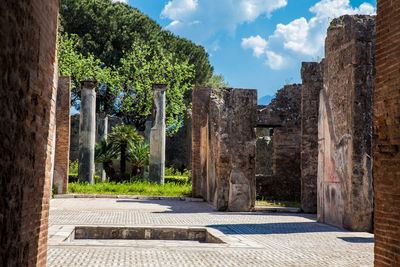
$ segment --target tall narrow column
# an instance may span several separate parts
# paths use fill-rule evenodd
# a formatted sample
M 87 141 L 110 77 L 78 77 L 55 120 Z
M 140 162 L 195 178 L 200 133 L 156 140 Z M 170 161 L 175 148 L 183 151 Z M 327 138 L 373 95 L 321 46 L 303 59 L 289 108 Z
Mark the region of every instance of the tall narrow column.
M 165 135 L 166 131 L 165 126 L 165 109 L 166 95 L 167 85 L 163 84 L 153 84 L 153 127 L 151 128 L 150 139 L 150 164 L 149 177 L 150 181 L 155 182 L 162 184 L 164 183 L 165 153 L 165 144 L 166 140 Z
M 99 114 L 96 118 L 96 127 L 97 131 L 96 138 L 96 144 L 104 139 L 107 139 L 108 131 L 108 115 L 106 114 Z M 102 182 L 106 182 L 106 174 L 102 164 L 96 164 L 95 169 L 96 167 L 96 174 L 101 176 L 100 177 Z
M 95 169 L 94 158 L 95 141 L 96 121 L 96 115 L 95 111 L 96 103 L 96 81 L 82 81 L 80 116 L 79 146 L 79 158 L 78 177 L 79 181 L 84 182 L 88 182 L 93 184 L 94 180 L 94 173 Z
M 56 143 L 55 158 L 54 177 L 53 175 L 54 185 L 56 186 L 58 193 L 63 194 L 67 194 L 68 185 L 69 163 L 70 130 L 70 105 L 71 81 L 71 77 L 67 76 L 63 77 L 59 77 L 58 84 L 57 96 L 56 119 Z

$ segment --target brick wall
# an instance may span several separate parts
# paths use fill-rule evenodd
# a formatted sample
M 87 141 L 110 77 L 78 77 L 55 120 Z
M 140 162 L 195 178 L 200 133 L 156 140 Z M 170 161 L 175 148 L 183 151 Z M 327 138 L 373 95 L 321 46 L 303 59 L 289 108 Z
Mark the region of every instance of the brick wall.
M 271 102 L 264 111 L 259 111 L 259 122 L 263 112 L 266 116 L 271 118 L 278 118 L 279 122 L 274 119 L 273 124 L 281 126 L 274 128 L 273 141 L 274 150 L 273 159 L 273 175 L 257 175 L 257 195 L 268 200 L 275 200 L 300 201 L 300 178 L 301 174 L 300 167 L 301 122 L 301 84 L 287 85 L 278 91 L 275 98 Z
M 333 20 L 328 30 L 325 47 L 324 78 L 324 88 L 320 94 L 319 124 L 318 189 L 318 221 L 357 231 L 372 231 L 373 204 L 372 166 L 372 131 L 374 66 L 375 18 L 370 16 L 350 16 L 346 15 Z
M 320 91 L 323 87 L 323 77 L 324 67 L 323 62 L 319 63 L 315 62 L 303 62 L 301 70 L 302 83 L 301 102 L 301 197 L 302 211 L 310 213 L 317 213 L 317 181 L 318 159 L 318 120 L 319 98 Z
M 374 203 L 375 207 L 374 211 L 375 253 L 375 266 L 400 266 L 400 144 L 400 123 L 399 119 L 400 115 L 400 1 L 386 0 L 380 0 L 378 3 L 376 33 L 376 73 L 374 102 L 375 108 L 374 131 L 375 135 L 374 146 Z
M 66 194 L 68 187 L 69 159 L 70 131 L 70 111 L 71 101 L 70 97 L 71 89 L 71 77 L 59 77 L 58 83 L 57 98 L 56 121 L 56 143 L 55 158 L 54 175 L 53 182 L 57 189 L 59 194 Z
M 48 215 L 50 191 L 51 155 L 54 138 L 55 103 L 56 93 L 56 48 L 58 1 L 52 0 L 2 0 L 0 8 L 0 105 L 2 113 L 0 117 L 0 243 L 0 266 L 45 266 L 46 262 Z
M 242 89 L 226 89 L 218 91 L 210 88 L 196 87 L 193 94 L 192 154 L 193 196 L 201 196 L 214 205 L 218 210 L 241 211 L 247 211 L 253 209 L 255 202 L 255 147 L 256 139 L 255 132 L 257 108 L 257 91 Z

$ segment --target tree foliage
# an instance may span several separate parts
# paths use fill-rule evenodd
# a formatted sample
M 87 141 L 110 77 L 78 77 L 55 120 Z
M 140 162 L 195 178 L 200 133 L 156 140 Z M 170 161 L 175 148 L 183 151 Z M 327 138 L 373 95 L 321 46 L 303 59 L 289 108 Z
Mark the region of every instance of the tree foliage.
M 170 53 L 166 53 L 161 49 L 156 51 L 146 44 L 134 42 L 130 51 L 125 53 L 121 60 L 119 71 L 122 83 L 122 92 L 120 96 L 120 100 L 121 105 L 119 109 L 122 114 L 128 121 L 128 123 L 133 123 L 139 128 L 143 128 L 145 122 L 152 111 L 152 83 L 158 83 L 167 84 L 168 88 L 166 94 L 166 125 L 169 129 L 170 134 L 176 132 L 179 127 L 172 127 L 179 125 L 183 118 L 186 108 L 184 101 L 185 92 L 189 91 L 193 88 L 191 81 L 193 80 L 194 68 L 187 62 L 176 63 Z
M 61 33 L 76 34 L 81 41 L 77 48 L 80 53 L 86 56 L 92 54 L 107 66 L 115 66 L 119 67 L 120 60 L 125 51 L 130 51 L 133 41 L 145 43 L 152 47 L 159 44 L 166 51 L 172 54 L 173 60 L 179 63 L 184 62 L 195 66 L 195 74 L 191 83 L 198 85 L 204 85 L 212 75 L 213 69 L 208 60 L 208 55 L 203 47 L 199 46 L 188 40 L 180 38 L 169 32 L 164 30 L 153 20 L 136 9 L 126 4 L 117 2 L 113 4 L 111 0 L 60 0 L 60 29 Z

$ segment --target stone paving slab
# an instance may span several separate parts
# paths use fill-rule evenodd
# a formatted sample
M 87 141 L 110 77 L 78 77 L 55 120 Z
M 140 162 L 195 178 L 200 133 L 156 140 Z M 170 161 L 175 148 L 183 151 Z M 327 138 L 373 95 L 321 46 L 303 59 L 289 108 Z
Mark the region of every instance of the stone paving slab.
M 316 222 L 315 215 L 305 214 L 265 213 L 237 213 L 219 212 L 205 202 L 192 202 L 167 200 L 95 199 L 72 198 L 68 199 L 53 199 L 50 204 L 48 266 L 373 266 L 373 235 L 368 233 L 352 232 Z M 92 241 L 80 240 L 73 244 L 66 245 L 60 242 L 61 236 L 77 225 L 154 226 L 194 226 L 211 228 L 225 236 L 238 241 L 238 246 L 227 246 L 223 244 L 211 244 L 196 242 L 145 240 Z

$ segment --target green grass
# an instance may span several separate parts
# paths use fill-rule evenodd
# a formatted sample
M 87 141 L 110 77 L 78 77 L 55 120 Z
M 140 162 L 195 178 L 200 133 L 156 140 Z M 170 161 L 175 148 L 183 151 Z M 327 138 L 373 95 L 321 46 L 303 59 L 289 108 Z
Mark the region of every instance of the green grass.
M 129 182 L 117 183 L 114 182 L 96 183 L 93 185 L 86 183 L 79 183 L 77 182 L 69 183 L 68 192 L 69 193 L 96 194 L 108 194 L 131 195 L 161 196 L 191 196 L 192 188 L 191 184 L 181 184 L 169 182 L 165 183 L 165 185 L 161 185 L 148 182 L 138 181 L 133 182 Z
M 262 206 L 279 207 L 290 207 L 301 208 L 301 203 L 292 201 L 271 201 L 261 200 L 257 200 L 256 203 L 256 205 Z

